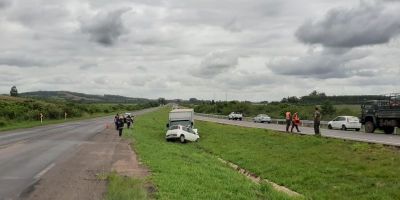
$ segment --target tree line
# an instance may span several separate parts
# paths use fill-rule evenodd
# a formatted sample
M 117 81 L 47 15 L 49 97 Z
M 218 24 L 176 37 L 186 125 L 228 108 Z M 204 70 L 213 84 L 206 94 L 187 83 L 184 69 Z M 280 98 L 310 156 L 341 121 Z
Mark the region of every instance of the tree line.
M 230 102 L 220 101 L 215 102 L 211 101 L 206 102 L 204 101 L 196 104 L 186 103 L 181 103 L 182 106 L 194 108 L 195 112 L 202 113 L 214 114 L 223 115 L 227 115 L 232 112 L 241 112 L 246 117 L 253 117 L 259 114 L 267 114 L 273 118 L 279 119 L 284 118 L 286 112 L 289 111 L 293 113 L 298 112 L 301 119 L 307 119 L 309 120 L 313 119 L 313 114 L 315 109 L 315 105 L 295 104 L 287 103 L 273 102 L 266 104 L 257 104 L 249 102 L 229 101 Z M 333 105 L 331 102 L 327 101 L 320 105 L 323 120 L 330 120 L 338 115 L 345 115 L 360 116 L 360 106 L 354 105 L 345 106 L 341 106 Z
M 63 119 L 66 112 L 69 118 L 88 116 L 95 114 L 105 113 L 104 114 L 126 111 L 131 111 L 158 106 L 158 103 L 154 101 L 141 104 L 127 104 L 83 103 L 55 100 L 41 100 L 26 98 L 11 97 L 5 96 L 0 96 L 0 127 L 14 122 L 29 121 L 40 120 L 40 113 L 44 114 L 45 119 Z
M 336 105 L 344 104 L 359 105 L 366 101 L 383 99 L 385 97 L 381 95 L 344 95 L 332 96 L 328 96 L 323 92 L 318 92 L 315 90 L 308 95 L 300 97 L 292 96 L 283 98 L 280 102 L 283 103 L 307 104 L 309 104 L 318 105 L 328 101 Z

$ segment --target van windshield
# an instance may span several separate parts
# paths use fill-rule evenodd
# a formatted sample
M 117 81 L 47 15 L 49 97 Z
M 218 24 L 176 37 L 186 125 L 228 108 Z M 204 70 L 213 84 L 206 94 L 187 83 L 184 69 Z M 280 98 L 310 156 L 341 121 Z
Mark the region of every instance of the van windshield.
M 177 125 L 173 125 L 175 126 L 171 126 L 170 125 L 169 130 L 171 130 L 179 129 L 179 126 Z
M 181 120 L 177 121 L 172 121 L 170 122 L 170 126 L 172 126 L 181 125 L 185 127 L 189 126 L 192 127 L 192 125 L 191 121 L 187 120 Z

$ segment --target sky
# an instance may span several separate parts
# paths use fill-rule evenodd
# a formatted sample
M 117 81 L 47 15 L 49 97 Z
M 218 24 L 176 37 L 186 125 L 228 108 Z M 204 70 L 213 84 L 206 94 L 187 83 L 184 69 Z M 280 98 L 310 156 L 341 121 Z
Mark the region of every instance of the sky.
M 331 95 L 383 94 L 400 91 L 400 1 L 392 0 L 235 0 L 71 0 L 0 0 L 0 95 L 9 93 L 11 86 L 16 85 L 19 92 L 38 91 L 70 91 L 94 94 L 112 94 L 133 97 L 179 99 L 195 98 L 199 99 L 269 101 L 278 100 L 288 96 L 304 96 L 315 90 Z

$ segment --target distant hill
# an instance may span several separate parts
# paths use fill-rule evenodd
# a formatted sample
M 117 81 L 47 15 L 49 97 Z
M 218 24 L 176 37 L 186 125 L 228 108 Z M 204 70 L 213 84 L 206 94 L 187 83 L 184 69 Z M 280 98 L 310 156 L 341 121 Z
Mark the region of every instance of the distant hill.
M 98 95 L 79 93 L 75 92 L 63 91 L 34 91 L 36 92 L 32 92 L 20 93 L 19 96 L 26 97 L 44 99 L 65 100 L 72 101 L 92 103 L 145 103 L 153 100 L 142 98 L 134 98 L 116 95 Z

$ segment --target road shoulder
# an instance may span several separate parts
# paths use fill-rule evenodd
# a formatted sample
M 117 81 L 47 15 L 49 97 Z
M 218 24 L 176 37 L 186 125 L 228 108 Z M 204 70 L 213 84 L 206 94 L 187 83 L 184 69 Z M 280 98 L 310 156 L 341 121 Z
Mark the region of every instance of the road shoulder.
M 75 154 L 69 158 L 63 161 L 55 163 L 52 167 L 45 170 L 38 174 L 38 181 L 26 192 L 22 194 L 21 199 L 35 199 L 39 200 L 48 199 L 56 199 L 60 200 L 67 199 L 104 199 L 107 191 L 107 176 L 114 171 L 124 176 L 143 178 L 148 175 L 147 169 L 140 165 L 135 154 L 131 149 L 129 142 L 118 137 L 117 132 L 111 128 L 98 133 L 90 140 L 84 143 L 78 147 Z

